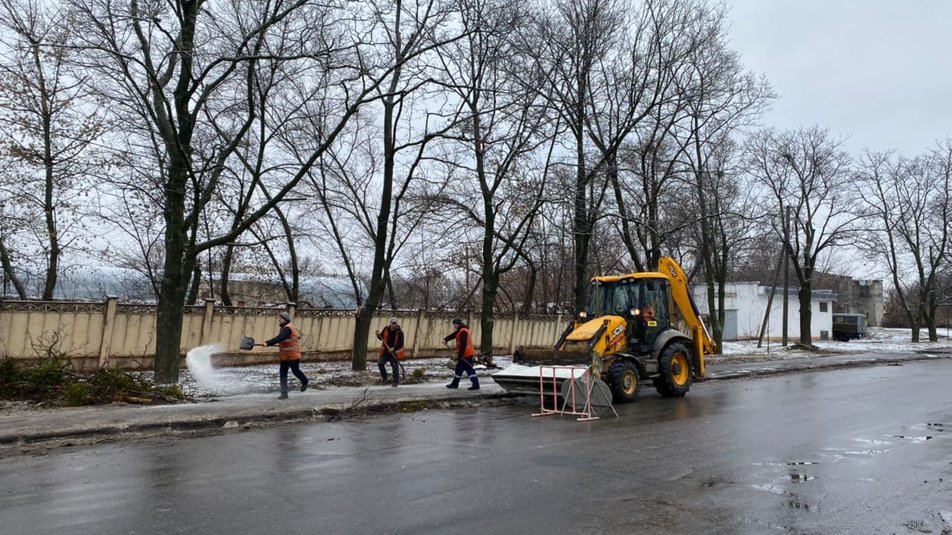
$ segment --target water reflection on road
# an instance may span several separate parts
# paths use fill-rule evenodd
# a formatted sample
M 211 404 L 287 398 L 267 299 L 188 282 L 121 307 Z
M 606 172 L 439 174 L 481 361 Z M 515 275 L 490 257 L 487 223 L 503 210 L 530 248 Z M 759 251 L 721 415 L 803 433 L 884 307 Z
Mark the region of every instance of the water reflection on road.
M 346 534 L 541 533 L 567 534 L 694 533 L 952 533 L 952 462 L 952 397 L 945 381 L 952 373 L 952 361 L 940 360 L 896 366 L 843 369 L 754 379 L 699 383 L 684 398 L 666 399 L 644 390 L 634 404 L 617 406 L 619 416 L 583 423 L 560 417 L 532 418 L 535 400 L 527 398 L 507 406 L 397 414 L 342 422 L 290 425 L 189 440 L 171 439 L 58 451 L 43 457 L 0 460 L 0 478 L 6 483 L 0 498 L 0 512 L 10 533 L 104 533 L 269 533 L 275 531 Z

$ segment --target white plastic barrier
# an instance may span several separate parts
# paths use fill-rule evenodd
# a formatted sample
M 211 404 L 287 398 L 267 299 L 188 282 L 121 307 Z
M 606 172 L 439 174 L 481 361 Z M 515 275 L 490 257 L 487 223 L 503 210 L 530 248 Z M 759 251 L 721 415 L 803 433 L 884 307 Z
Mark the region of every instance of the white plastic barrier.
M 578 416 L 577 421 L 588 421 L 600 419 L 595 414 L 592 401 L 592 394 L 597 380 L 593 380 L 588 368 L 573 366 L 539 366 L 539 375 L 540 412 L 531 414 L 534 416 L 547 416 L 557 414 L 563 414 Z M 551 400 L 550 408 L 546 407 L 546 398 Z M 560 394 L 564 399 L 560 406 L 559 401 Z M 617 418 L 617 412 L 608 404 Z M 584 401 L 579 411 L 580 401 Z

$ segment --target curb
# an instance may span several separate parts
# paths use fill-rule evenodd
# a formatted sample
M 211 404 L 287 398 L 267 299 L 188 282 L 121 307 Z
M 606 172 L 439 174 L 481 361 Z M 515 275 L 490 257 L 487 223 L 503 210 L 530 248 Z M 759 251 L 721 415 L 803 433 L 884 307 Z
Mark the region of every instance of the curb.
M 748 369 L 721 372 L 695 381 L 703 382 L 744 378 L 773 376 L 796 372 L 813 371 L 831 369 L 871 366 L 880 366 L 897 365 L 908 362 L 931 360 L 950 359 L 952 355 L 944 354 L 924 354 L 918 353 L 900 357 L 870 358 L 830 362 L 817 361 L 811 358 L 807 363 L 799 362 L 788 367 L 782 366 L 766 366 L 769 361 L 757 363 L 758 368 L 752 367 Z
M 401 410 L 408 407 L 415 411 L 424 408 L 429 408 L 434 404 L 448 404 L 449 408 L 511 397 L 507 392 L 471 396 L 447 394 L 433 396 L 375 400 L 364 403 L 357 409 L 340 404 L 317 406 L 250 410 L 221 416 L 198 415 L 126 424 L 89 425 L 80 427 L 5 432 L 0 429 L 0 449 L 15 446 L 35 446 L 57 441 L 67 441 L 72 439 L 117 438 L 128 435 L 143 434 L 174 434 L 186 432 L 215 431 L 227 431 L 231 429 L 244 429 L 290 423 L 331 421 Z
M 21 446 L 41 446 L 59 441 L 105 439 L 118 439 L 124 436 L 140 434 L 169 435 L 191 432 L 223 432 L 290 423 L 332 421 L 411 408 L 415 411 L 430 408 L 435 404 L 448 404 L 450 408 L 526 396 L 504 392 L 489 392 L 476 395 L 437 391 L 426 395 L 367 400 L 358 407 L 338 402 L 287 408 L 277 407 L 234 409 L 230 412 L 224 407 L 219 411 L 226 414 L 208 414 L 217 410 L 210 406 L 207 412 L 193 415 L 179 414 L 153 420 L 128 423 L 116 422 L 70 426 L 53 429 L 0 430 L 0 450 Z M 723 362 L 719 364 L 736 366 L 740 369 L 711 373 L 706 378 L 694 379 L 697 383 L 748 378 L 766 377 L 806 371 L 855 367 L 900 365 L 906 362 L 945 359 L 952 359 L 952 354 L 930 352 L 878 358 L 851 358 L 837 355 L 835 361 L 826 361 L 822 358 L 809 358 L 785 360 L 767 360 L 756 362 Z M 137 412 L 138 416 L 149 417 L 147 412 Z M 129 412 L 141 409 L 129 407 Z

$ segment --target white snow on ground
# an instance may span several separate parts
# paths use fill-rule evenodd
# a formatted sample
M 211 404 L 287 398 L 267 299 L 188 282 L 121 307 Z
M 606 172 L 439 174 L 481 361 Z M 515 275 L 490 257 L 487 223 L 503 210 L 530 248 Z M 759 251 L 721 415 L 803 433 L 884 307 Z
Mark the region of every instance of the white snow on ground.
M 182 378 L 181 382 L 187 391 L 200 392 L 204 394 L 233 395 L 252 393 L 259 387 L 255 381 L 245 381 L 238 369 L 220 368 L 215 367 L 212 362 L 212 356 L 222 351 L 222 347 L 217 345 L 207 345 L 194 348 L 187 353 L 186 360 L 186 369 L 182 371 Z
M 730 361 L 749 361 L 808 358 L 826 354 L 874 352 L 902 352 L 925 351 L 943 348 L 952 348 L 952 343 L 944 329 L 940 333 L 940 342 L 910 343 L 910 329 L 893 329 L 871 328 L 869 338 L 847 342 L 826 341 L 813 343 L 821 349 L 820 353 L 785 349 L 776 341 L 766 342 L 758 349 L 756 341 L 725 342 L 725 354 L 709 357 L 710 363 Z M 219 368 L 213 366 L 210 357 L 216 350 L 206 346 L 189 351 L 186 369 L 182 370 L 181 385 L 188 394 L 200 397 L 213 397 L 252 393 L 278 393 L 278 365 L 274 364 L 243 367 Z M 367 385 L 372 385 L 379 376 L 375 359 L 371 355 L 367 362 L 367 372 L 352 372 L 350 362 L 313 362 L 306 359 L 301 364 L 302 369 L 314 382 L 310 383 L 314 389 L 324 388 L 336 378 L 362 378 Z M 402 363 L 409 375 L 416 369 L 422 368 L 427 381 L 448 381 L 453 373 L 451 362 L 448 358 L 409 359 Z M 486 370 L 484 366 L 476 366 L 479 376 L 486 377 L 500 370 L 514 371 L 518 369 L 537 377 L 540 371 L 535 367 L 513 365 L 511 355 L 495 355 L 492 359 L 499 370 Z M 558 369 L 556 376 L 569 375 L 571 371 Z M 298 384 L 292 376 L 290 380 L 292 389 L 296 389 Z M 927 341 L 927 332 L 923 331 L 921 339 Z
M 911 342 L 911 329 L 880 328 L 870 327 L 866 338 L 845 342 L 831 341 L 816 341 L 812 342 L 823 352 L 841 353 L 929 351 L 933 349 L 952 348 L 952 342 L 946 329 L 940 329 L 938 342 L 929 342 L 927 330 L 921 331 L 919 344 Z M 749 356 L 769 356 L 773 358 L 801 358 L 811 353 L 801 351 L 789 351 L 782 346 L 779 341 L 764 341 L 760 348 L 756 340 L 747 341 L 725 342 L 723 356 L 714 358 Z M 790 338 L 789 344 L 797 343 L 796 339 Z M 788 355 L 778 355 L 783 351 Z

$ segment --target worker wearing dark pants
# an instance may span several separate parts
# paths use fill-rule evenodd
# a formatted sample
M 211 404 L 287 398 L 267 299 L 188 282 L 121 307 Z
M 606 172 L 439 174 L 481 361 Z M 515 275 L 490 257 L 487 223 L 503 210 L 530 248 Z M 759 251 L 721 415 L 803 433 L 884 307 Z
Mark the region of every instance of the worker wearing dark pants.
M 457 361 L 454 378 L 450 384 L 446 385 L 446 388 L 457 389 L 465 371 L 472 384 L 467 390 L 479 390 L 480 388 L 478 379 L 473 364 L 475 353 L 474 345 L 470 331 L 466 325 L 459 319 L 454 319 L 452 323 L 455 327 L 455 331 L 443 339 L 444 344 L 448 344 L 449 340 L 455 340 L 457 356 Z
M 272 346 L 277 345 L 279 349 L 279 357 L 280 399 L 288 399 L 288 370 L 290 370 L 301 383 L 301 392 L 306 391 L 309 381 L 299 367 L 301 356 L 298 330 L 291 323 L 291 316 L 286 312 L 281 312 L 278 316 L 278 322 L 281 329 L 277 336 L 259 345 L 266 346 Z
M 393 379 L 392 386 L 396 388 L 399 384 L 399 364 L 398 360 L 403 357 L 405 339 L 404 334 L 397 321 L 397 317 L 390 318 L 388 327 L 384 329 L 381 333 L 376 333 L 377 338 L 383 341 L 380 356 L 377 363 L 383 383 L 387 382 L 388 376 L 386 369 L 388 362 L 391 366 Z

